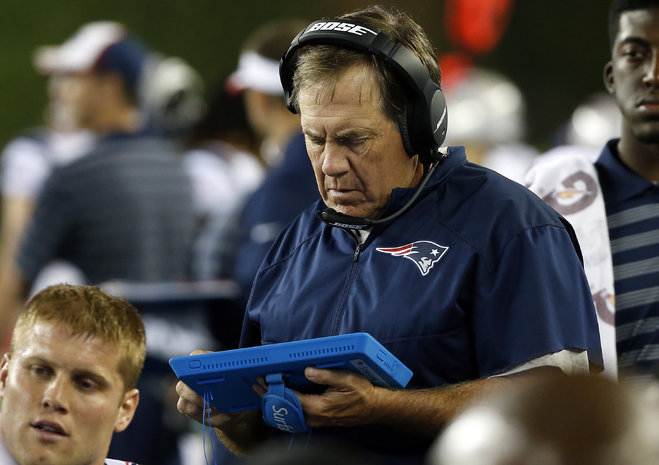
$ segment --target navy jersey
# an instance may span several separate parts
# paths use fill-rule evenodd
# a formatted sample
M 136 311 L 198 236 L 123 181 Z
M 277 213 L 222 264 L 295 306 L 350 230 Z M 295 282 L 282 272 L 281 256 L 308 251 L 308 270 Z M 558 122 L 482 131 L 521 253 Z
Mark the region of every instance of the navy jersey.
M 659 364 L 659 275 L 659 186 L 628 168 L 620 159 L 617 148 L 618 138 L 608 142 L 595 165 L 597 169 L 605 203 L 611 248 L 615 287 L 615 318 L 618 362 L 621 378 L 640 380 L 652 378 Z
M 351 232 L 327 225 L 318 217 L 324 206 L 321 201 L 308 209 L 281 234 L 260 268 L 253 286 L 242 335 L 241 346 L 272 343 L 361 331 L 370 333 L 415 372 L 408 388 L 427 388 L 496 375 L 537 357 L 566 349 L 587 352 L 592 365 L 602 365 L 596 315 L 589 289 L 576 248 L 559 215 L 526 188 L 485 168 L 466 162 L 463 147 L 451 147 L 448 158 L 438 167 L 415 205 L 392 223 L 375 226 L 361 247 Z M 396 448 L 397 452 L 413 454 L 414 442 L 406 438 L 397 444 L 389 436 L 361 434 L 348 436 L 364 438 L 374 450 Z M 412 196 L 415 189 L 394 189 L 386 216 L 397 210 Z

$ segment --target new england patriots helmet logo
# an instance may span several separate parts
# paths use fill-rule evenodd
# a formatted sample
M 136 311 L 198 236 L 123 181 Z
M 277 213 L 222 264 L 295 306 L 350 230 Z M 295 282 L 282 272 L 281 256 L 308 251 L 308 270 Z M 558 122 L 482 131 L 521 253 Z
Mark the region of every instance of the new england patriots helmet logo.
M 415 263 L 423 276 L 426 276 L 435 263 L 439 261 L 449 248 L 430 241 L 416 241 L 403 246 L 390 248 L 376 248 L 377 252 L 387 253 L 393 256 L 406 258 Z

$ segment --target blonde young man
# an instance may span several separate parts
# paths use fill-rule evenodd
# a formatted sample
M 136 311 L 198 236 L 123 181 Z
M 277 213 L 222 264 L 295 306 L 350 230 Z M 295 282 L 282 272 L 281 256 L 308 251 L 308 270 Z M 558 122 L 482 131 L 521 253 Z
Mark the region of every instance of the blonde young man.
M 56 285 L 46 288 L 31 299 L 16 323 L 9 353 L 5 354 L 0 369 L 0 433 L 0 462 L 4 464 L 15 463 L 19 465 L 108 465 L 120 462 L 105 458 L 114 432 L 123 431 L 130 424 L 139 401 L 139 392 L 135 387 L 145 359 L 145 331 L 137 310 L 127 301 L 110 295 L 96 287 L 86 286 Z

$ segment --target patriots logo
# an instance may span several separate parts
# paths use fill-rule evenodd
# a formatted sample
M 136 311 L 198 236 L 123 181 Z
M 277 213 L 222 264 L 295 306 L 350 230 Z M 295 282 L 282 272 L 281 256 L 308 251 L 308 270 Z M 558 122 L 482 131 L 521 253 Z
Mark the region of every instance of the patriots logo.
M 376 248 L 377 252 L 387 253 L 393 256 L 406 258 L 414 262 L 423 276 L 427 275 L 436 262 L 438 262 L 447 251 L 449 247 L 439 245 L 430 241 L 417 241 L 403 246 L 391 248 Z

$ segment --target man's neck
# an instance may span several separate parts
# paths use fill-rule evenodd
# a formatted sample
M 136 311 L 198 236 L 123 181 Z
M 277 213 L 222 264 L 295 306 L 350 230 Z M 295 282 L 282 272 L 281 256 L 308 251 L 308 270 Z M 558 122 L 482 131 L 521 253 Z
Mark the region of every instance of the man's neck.
M 108 113 L 106 118 L 97 120 L 93 128 L 90 128 L 97 134 L 106 134 L 116 132 L 123 132 L 130 133 L 138 131 L 142 124 L 140 113 L 135 108 L 132 108 Z
M 650 144 L 639 141 L 636 137 L 631 136 L 625 137 L 624 134 L 618 143 L 617 147 L 620 158 L 630 169 L 649 180 L 654 182 L 659 181 L 659 143 L 655 144 Z

